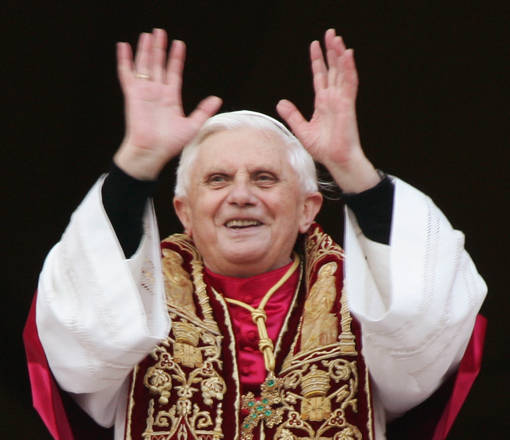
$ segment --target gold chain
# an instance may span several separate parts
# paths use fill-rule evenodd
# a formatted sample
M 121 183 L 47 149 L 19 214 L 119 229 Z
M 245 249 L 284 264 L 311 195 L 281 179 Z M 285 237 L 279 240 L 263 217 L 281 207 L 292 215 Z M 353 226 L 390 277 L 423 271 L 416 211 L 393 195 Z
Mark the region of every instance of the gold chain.
M 259 336 L 259 350 L 263 353 L 265 366 L 268 373 L 274 372 L 275 365 L 274 346 L 272 341 L 269 337 L 267 331 L 266 323 L 267 316 L 264 309 L 271 296 L 286 282 L 296 270 L 300 263 L 300 257 L 294 252 L 294 260 L 291 266 L 279 280 L 265 294 L 257 308 L 255 308 L 241 301 L 224 297 L 226 302 L 237 305 L 244 308 L 250 312 L 253 322 L 256 324 Z

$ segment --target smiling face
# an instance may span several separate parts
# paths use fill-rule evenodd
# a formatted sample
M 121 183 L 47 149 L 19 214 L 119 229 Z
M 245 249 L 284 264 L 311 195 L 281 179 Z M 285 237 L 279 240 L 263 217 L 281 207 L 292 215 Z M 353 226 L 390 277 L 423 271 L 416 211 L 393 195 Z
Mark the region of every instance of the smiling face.
M 322 201 L 320 193 L 303 194 L 296 171 L 290 166 L 284 141 L 275 133 L 262 131 L 252 128 L 241 128 L 212 133 L 203 140 L 192 168 L 189 187 L 185 196 L 174 198 L 174 207 L 187 233 L 191 235 L 208 268 L 214 272 L 229 276 L 246 277 L 266 272 L 280 267 L 288 263 L 299 232 L 306 232 L 320 208 Z

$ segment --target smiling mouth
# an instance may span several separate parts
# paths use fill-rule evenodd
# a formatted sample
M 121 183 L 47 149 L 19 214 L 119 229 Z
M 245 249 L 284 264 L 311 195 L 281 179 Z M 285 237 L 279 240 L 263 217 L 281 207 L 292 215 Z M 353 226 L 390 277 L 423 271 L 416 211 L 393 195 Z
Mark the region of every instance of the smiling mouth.
M 259 226 L 263 224 L 260 221 L 252 219 L 233 219 L 225 223 L 226 228 L 237 229 L 242 229 L 246 228 Z

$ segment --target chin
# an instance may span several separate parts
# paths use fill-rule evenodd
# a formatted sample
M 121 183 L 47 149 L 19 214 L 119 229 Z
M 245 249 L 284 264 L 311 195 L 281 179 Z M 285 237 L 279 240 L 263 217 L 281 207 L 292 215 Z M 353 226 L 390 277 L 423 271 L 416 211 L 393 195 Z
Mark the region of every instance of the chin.
M 242 250 L 232 250 L 225 255 L 225 259 L 231 263 L 229 264 L 237 264 L 241 265 L 248 264 L 257 264 L 258 262 L 262 263 L 265 256 L 267 256 L 268 251 L 266 250 L 255 249 L 251 250 L 244 249 Z

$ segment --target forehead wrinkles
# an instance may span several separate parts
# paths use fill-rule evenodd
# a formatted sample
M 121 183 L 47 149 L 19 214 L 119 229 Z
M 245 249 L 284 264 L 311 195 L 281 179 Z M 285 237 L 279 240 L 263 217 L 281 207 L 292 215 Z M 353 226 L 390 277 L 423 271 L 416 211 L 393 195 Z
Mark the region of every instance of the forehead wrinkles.
M 224 130 L 208 134 L 199 145 L 193 168 L 194 172 L 198 169 L 205 170 L 211 169 L 226 170 L 236 170 L 241 166 L 251 172 L 259 170 L 264 170 L 281 173 L 285 168 L 297 176 L 297 174 L 291 165 L 288 148 L 280 136 L 270 131 L 263 131 L 249 127 L 230 130 Z

